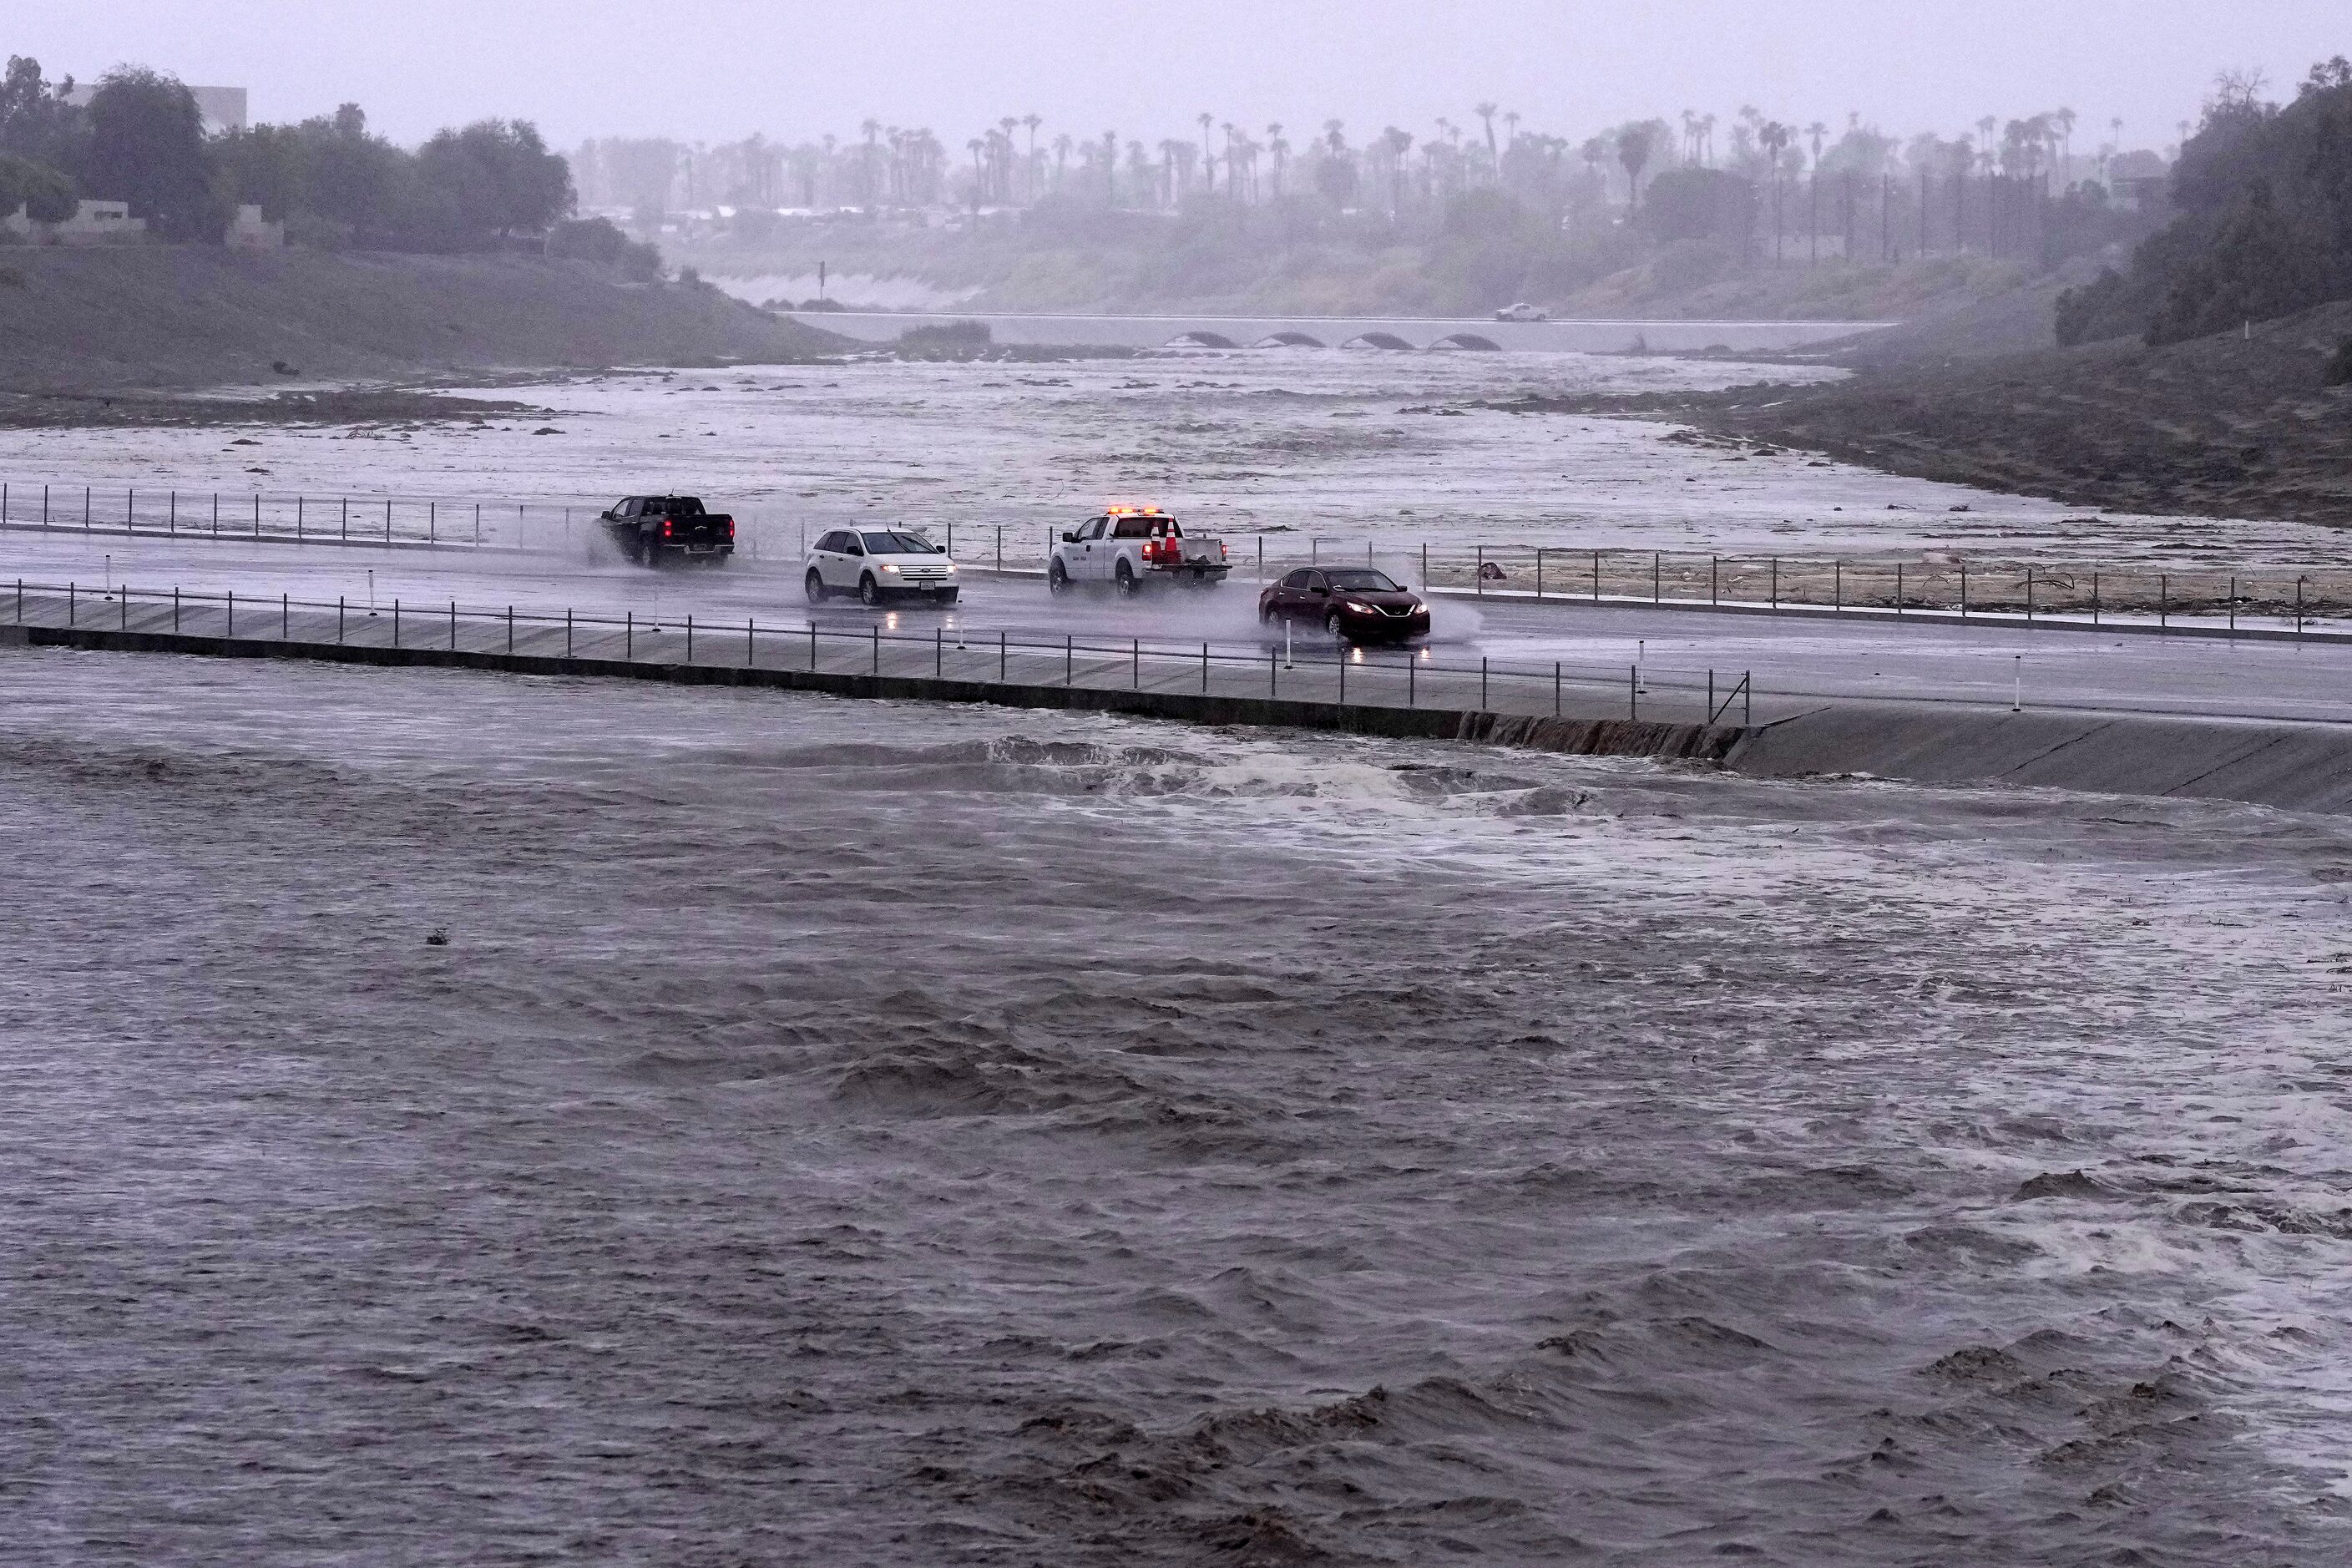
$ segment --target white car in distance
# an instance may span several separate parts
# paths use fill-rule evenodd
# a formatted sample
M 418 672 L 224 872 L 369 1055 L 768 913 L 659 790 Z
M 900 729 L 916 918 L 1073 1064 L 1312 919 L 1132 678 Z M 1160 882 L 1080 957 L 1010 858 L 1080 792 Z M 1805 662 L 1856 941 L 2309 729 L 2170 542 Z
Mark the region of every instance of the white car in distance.
M 1549 321 L 1549 315 L 1548 310 L 1525 302 L 1518 302 L 1495 310 L 1494 319 L 1498 321 L 1523 322 L 1538 322 Z
M 828 530 L 808 552 L 803 587 L 812 605 L 835 595 L 853 595 L 870 607 L 892 601 L 915 599 L 944 605 L 955 603 L 959 596 L 959 569 L 942 548 L 908 528 Z

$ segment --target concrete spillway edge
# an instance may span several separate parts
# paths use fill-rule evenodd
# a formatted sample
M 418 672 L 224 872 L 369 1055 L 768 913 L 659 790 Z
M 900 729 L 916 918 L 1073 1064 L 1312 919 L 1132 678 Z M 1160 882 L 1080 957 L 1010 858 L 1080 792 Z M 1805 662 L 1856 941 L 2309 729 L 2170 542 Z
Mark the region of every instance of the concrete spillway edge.
M 1202 724 L 1315 729 L 1397 738 L 1460 740 L 1574 754 L 1638 756 L 1716 763 L 1733 750 L 1746 731 L 1736 726 L 1643 721 L 1598 717 L 1531 717 L 1436 707 L 1404 708 L 1272 697 L 772 668 L 610 659 L 425 647 L 400 647 L 87 628 L 0 626 L 0 646 L 61 647 L 94 651 L 174 653 L 222 658 L 285 658 L 384 667 L 436 667 L 532 675 L 619 679 L 803 691 L 849 698 L 982 703 L 1015 708 L 1109 712 Z
M 1592 716 L 1538 717 L 1453 709 L 1390 707 L 1265 697 L 698 664 L 642 662 L 417 647 L 404 648 L 79 628 L 0 626 L 0 644 L 240 658 L 281 658 L 375 666 L 448 668 L 536 675 L 626 679 L 806 691 L 849 698 L 971 702 L 1019 708 L 1110 712 L 1203 724 L 1303 728 L 1401 738 L 1454 740 L 1570 754 L 1636 757 L 1710 765 L 1763 779 L 1864 778 L 1936 785 L 1999 784 L 2123 795 L 2228 800 L 2298 811 L 2352 814 L 2352 727 L 2123 715 L 2019 712 L 1866 702 L 1831 702 L 1797 716 L 1754 727 L 1647 721 Z
M 2122 795 L 2230 800 L 2298 811 L 2352 813 L 2352 727 L 2128 715 L 1933 709 L 1888 703 L 1839 702 L 1745 732 L 1725 757 L 1725 766 L 1755 777 L 1861 776 L 1928 784 L 2002 784 Z

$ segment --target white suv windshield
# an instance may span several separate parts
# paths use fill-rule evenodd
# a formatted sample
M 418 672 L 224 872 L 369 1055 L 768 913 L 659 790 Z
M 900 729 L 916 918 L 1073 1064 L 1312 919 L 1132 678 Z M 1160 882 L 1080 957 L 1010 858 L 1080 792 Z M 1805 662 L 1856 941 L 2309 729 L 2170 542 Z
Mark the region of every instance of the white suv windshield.
M 919 535 L 907 532 L 886 531 L 862 532 L 861 537 L 866 552 L 876 554 L 919 553 L 936 553 L 936 548 Z

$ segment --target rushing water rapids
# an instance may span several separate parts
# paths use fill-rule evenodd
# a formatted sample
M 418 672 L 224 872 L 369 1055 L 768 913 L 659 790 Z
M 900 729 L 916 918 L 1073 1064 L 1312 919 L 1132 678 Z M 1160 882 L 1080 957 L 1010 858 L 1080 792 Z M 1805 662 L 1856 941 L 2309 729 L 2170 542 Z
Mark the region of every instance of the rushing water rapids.
M 16 1561 L 65 1562 L 1603 1563 L 2323 1563 L 2344 1556 L 2352 826 L 2233 806 L 1742 780 L 1503 752 L 726 692 L 24 651 L 0 656 L 0 843 L 8 865 L 0 1005 L 0 1329 L 8 1343 L 0 1503 Z

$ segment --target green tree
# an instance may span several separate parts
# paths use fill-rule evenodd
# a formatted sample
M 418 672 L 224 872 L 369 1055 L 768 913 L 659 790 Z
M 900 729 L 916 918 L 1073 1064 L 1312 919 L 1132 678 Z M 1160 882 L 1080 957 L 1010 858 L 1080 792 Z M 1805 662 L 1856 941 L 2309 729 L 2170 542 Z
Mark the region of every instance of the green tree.
M 434 216 L 450 224 L 454 242 L 472 248 L 519 235 L 540 235 L 575 205 L 568 163 L 547 149 L 534 124 L 492 119 L 436 133 L 417 153 L 417 169 Z
M 27 216 L 36 222 L 57 223 L 73 216 L 78 206 L 75 186 L 68 175 L 46 164 L 0 153 L 0 216 L 5 216 L 23 207 Z
M 162 237 L 173 240 L 218 239 L 228 216 L 193 93 L 175 78 L 143 68 L 124 68 L 104 76 L 87 110 L 90 136 L 78 173 L 83 186 L 97 199 L 123 200 Z
M 75 83 L 70 77 L 54 84 L 45 80 L 38 60 L 25 57 L 10 57 L 0 79 L 0 151 L 61 170 L 78 165 L 86 126 L 82 113 L 69 100 Z

